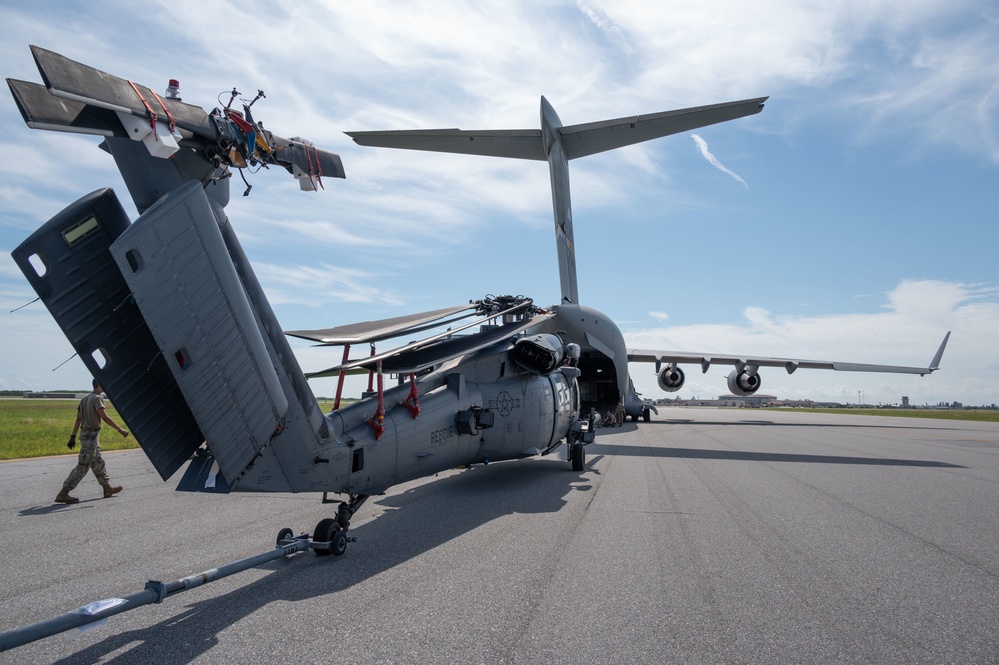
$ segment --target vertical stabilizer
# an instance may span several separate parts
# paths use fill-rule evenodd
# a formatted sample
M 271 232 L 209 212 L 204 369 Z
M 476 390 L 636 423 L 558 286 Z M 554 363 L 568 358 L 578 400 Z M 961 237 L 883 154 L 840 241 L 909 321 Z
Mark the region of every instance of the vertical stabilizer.
M 289 405 L 248 300 L 227 251 L 214 212 L 199 182 L 188 182 L 153 205 L 112 245 L 111 251 L 140 308 L 225 477 L 234 485 L 279 429 Z
M 542 143 L 549 165 L 561 293 L 561 302 L 578 304 L 578 290 L 577 283 L 568 163 L 560 131 L 562 124 L 558 116 L 548 101 L 542 96 L 541 101 L 541 127 Z

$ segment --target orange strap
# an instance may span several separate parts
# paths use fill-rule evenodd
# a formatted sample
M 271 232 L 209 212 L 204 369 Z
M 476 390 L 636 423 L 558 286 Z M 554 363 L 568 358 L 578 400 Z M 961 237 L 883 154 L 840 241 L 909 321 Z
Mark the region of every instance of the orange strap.
M 175 122 L 173 117 L 169 110 L 165 105 L 164 101 L 160 97 L 155 91 L 149 90 L 157 100 L 163 110 L 166 114 L 168 119 L 168 124 L 170 133 L 173 134 L 175 129 Z
M 154 139 L 158 141 L 156 130 L 157 115 L 140 91 L 137 85 L 133 81 L 129 80 L 128 82 L 136 93 L 140 100 L 141 100 L 149 115 L 151 123 L 151 129 L 154 135 Z

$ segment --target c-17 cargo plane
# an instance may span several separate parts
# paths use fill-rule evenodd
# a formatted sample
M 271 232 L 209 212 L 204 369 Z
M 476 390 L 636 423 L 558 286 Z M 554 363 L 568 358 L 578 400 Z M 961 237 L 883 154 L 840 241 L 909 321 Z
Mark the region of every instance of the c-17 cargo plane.
M 110 187 L 90 193 L 60 211 L 12 252 L 14 259 L 165 481 L 186 466 L 177 490 L 207 492 L 312 492 L 344 495 L 333 516 L 319 520 L 308 544 L 319 555 L 345 553 L 352 516 L 368 498 L 398 483 L 457 467 L 548 454 L 565 445 L 572 470 L 585 470 L 585 445 L 595 440 L 588 407 L 606 408 L 622 400 L 633 419 L 650 418 L 628 375 L 628 360 L 654 362 L 664 390 L 680 388 L 683 363 L 735 365 L 729 380 L 731 391 L 748 395 L 758 390 L 760 366 L 929 374 L 938 368 L 947 336 L 928 367 L 900 367 L 737 356 L 627 350 L 619 328 L 607 316 L 578 302 L 567 160 L 757 113 L 765 97 L 582 125 L 563 126 L 548 101 L 541 99 L 541 130 L 487 131 L 350 132 L 362 144 L 546 160 L 550 168 L 563 301 L 544 309 L 523 296 L 487 296 L 462 305 L 390 319 L 286 334 L 344 348 L 341 364 L 313 375 L 338 375 L 368 371 L 370 391 L 348 404 L 323 414 L 225 213 L 234 169 L 279 166 L 298 178 L 304 190 L 317 190 L 323 176 L 345 178 L 339 157 L 300 139 L 282 139 L 253 118 L 251 108 L 263 93 L 237 111 L 231 104 L 211 112 L 37 47 L 30 47 L 44 84 L 7 79 L 24 121 L 33 128 L 98 135 L 115 160 L 140 215 L 130 220 Z M 374 344 L 447 326 L 447 330 L 377 353 Z M 351 360 L 350 347 L 370 344 L 372 354 Z M 384 375 L 396 376 L 398 385 L 385 387 Z M 281 529 L 279 544 L 292 537 L 291 529 Z
M 565 127 L 546 98 L 541 98 L 541 130 L 465 131 L 457 129 L 347 132 L 359 145 L 547 161 L 549 165 L 562 298 L 561 303 L 548 308 L 557 315 L 531 330 L 557 334 L 578 344 L 582 352 L 578 362 L 581 399 L 584 407 L 611 408 L 620 400 L 633 420 L 649 420 L 653 406 L 639 398 L 629 374 L 628 362 L 654 362 L 659 387 L 668 393 L 680 390 L 686 378 L 680 364 L 698 364 L 705 374 L 712 364 L 735 366 L 727 378 L 728 389 L 737 396 L 753 395 L 761 386 L 759 367 L 784 367 L 789 374 L 800 368 L 876 372 L 928 374 L 937 369 L 950 333 L 946 334 L 928 368 L 763 357 L 633 349 L 626 348 L 619 327 L 604 314 L 580 304 L 577 286 L 568 167 L 569 160 L 762 112 L 765 97 Z

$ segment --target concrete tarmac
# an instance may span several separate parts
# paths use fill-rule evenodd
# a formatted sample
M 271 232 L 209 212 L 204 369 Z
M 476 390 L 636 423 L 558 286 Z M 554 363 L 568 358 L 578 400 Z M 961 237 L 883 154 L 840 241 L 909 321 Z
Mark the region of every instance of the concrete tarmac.
M 999 424 L 745 410 L 666 408 L 651 422 L 599 430 L 583 473 L 572 472 L 564 454 L 458 470 L 396 487 L 362 507 L 353 521 L 354 542 L 342 558 L 298 554 L 120 615 L 91 631 L 66 633 L 0 653 L 0 663 L 599 663 L 999 663 Z M 91 475 L 75 491 L 82 503 L 67 507 L 51 503 L 75 460 L 72 456 L 0 464 L 0 632 L 48 619 L 96 600 L 135 593 L 150 579 L 173 580 L 270 549 L 281 527 L 308 532 L 333 510 L 315 495 L 202 495 L 173 492 L 176 480 L 163 483 L 140 451 L 105 454 L 111 478 L 126 489 L 106 501 Z

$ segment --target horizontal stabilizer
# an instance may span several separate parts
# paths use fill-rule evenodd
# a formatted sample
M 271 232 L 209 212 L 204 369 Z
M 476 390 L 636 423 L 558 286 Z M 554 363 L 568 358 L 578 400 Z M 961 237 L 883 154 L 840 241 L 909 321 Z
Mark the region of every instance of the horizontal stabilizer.
M 564 126 L 559 129 L 567 159 L 574 159 L 727 121 L 759 113 L 763 109 L 767 96 L 746 100 L 689 108 L 578 125 Z
M 751 99 L 622 118 L 578 125 L 558 127 L 566 158 L 570 160 L 758 113 L 762 110 L 767 97 Z M 516 158 L 545 161 L 548 157 L 540 129 L 506 130 L 481 130 L 438 129 L 434 130 L 399 130 L 346 132 L 358 145 L 485 156 Z
M 149 209 L 111 246 L 111 251 L 198 424 L 230 485 L 234 486 L 281 428 L 289 405 L 250 304 L 224 242 L 215 215 L 200 183 L 190 182 L 165 196 Z
M 438 152 L 538 160 L 543 161 L 547 159 L 541 140 L 541 129 L 483 131 L 452 129 L 430 130 L 397 130 L 344 132 L 361 146 L 383 147 Z

